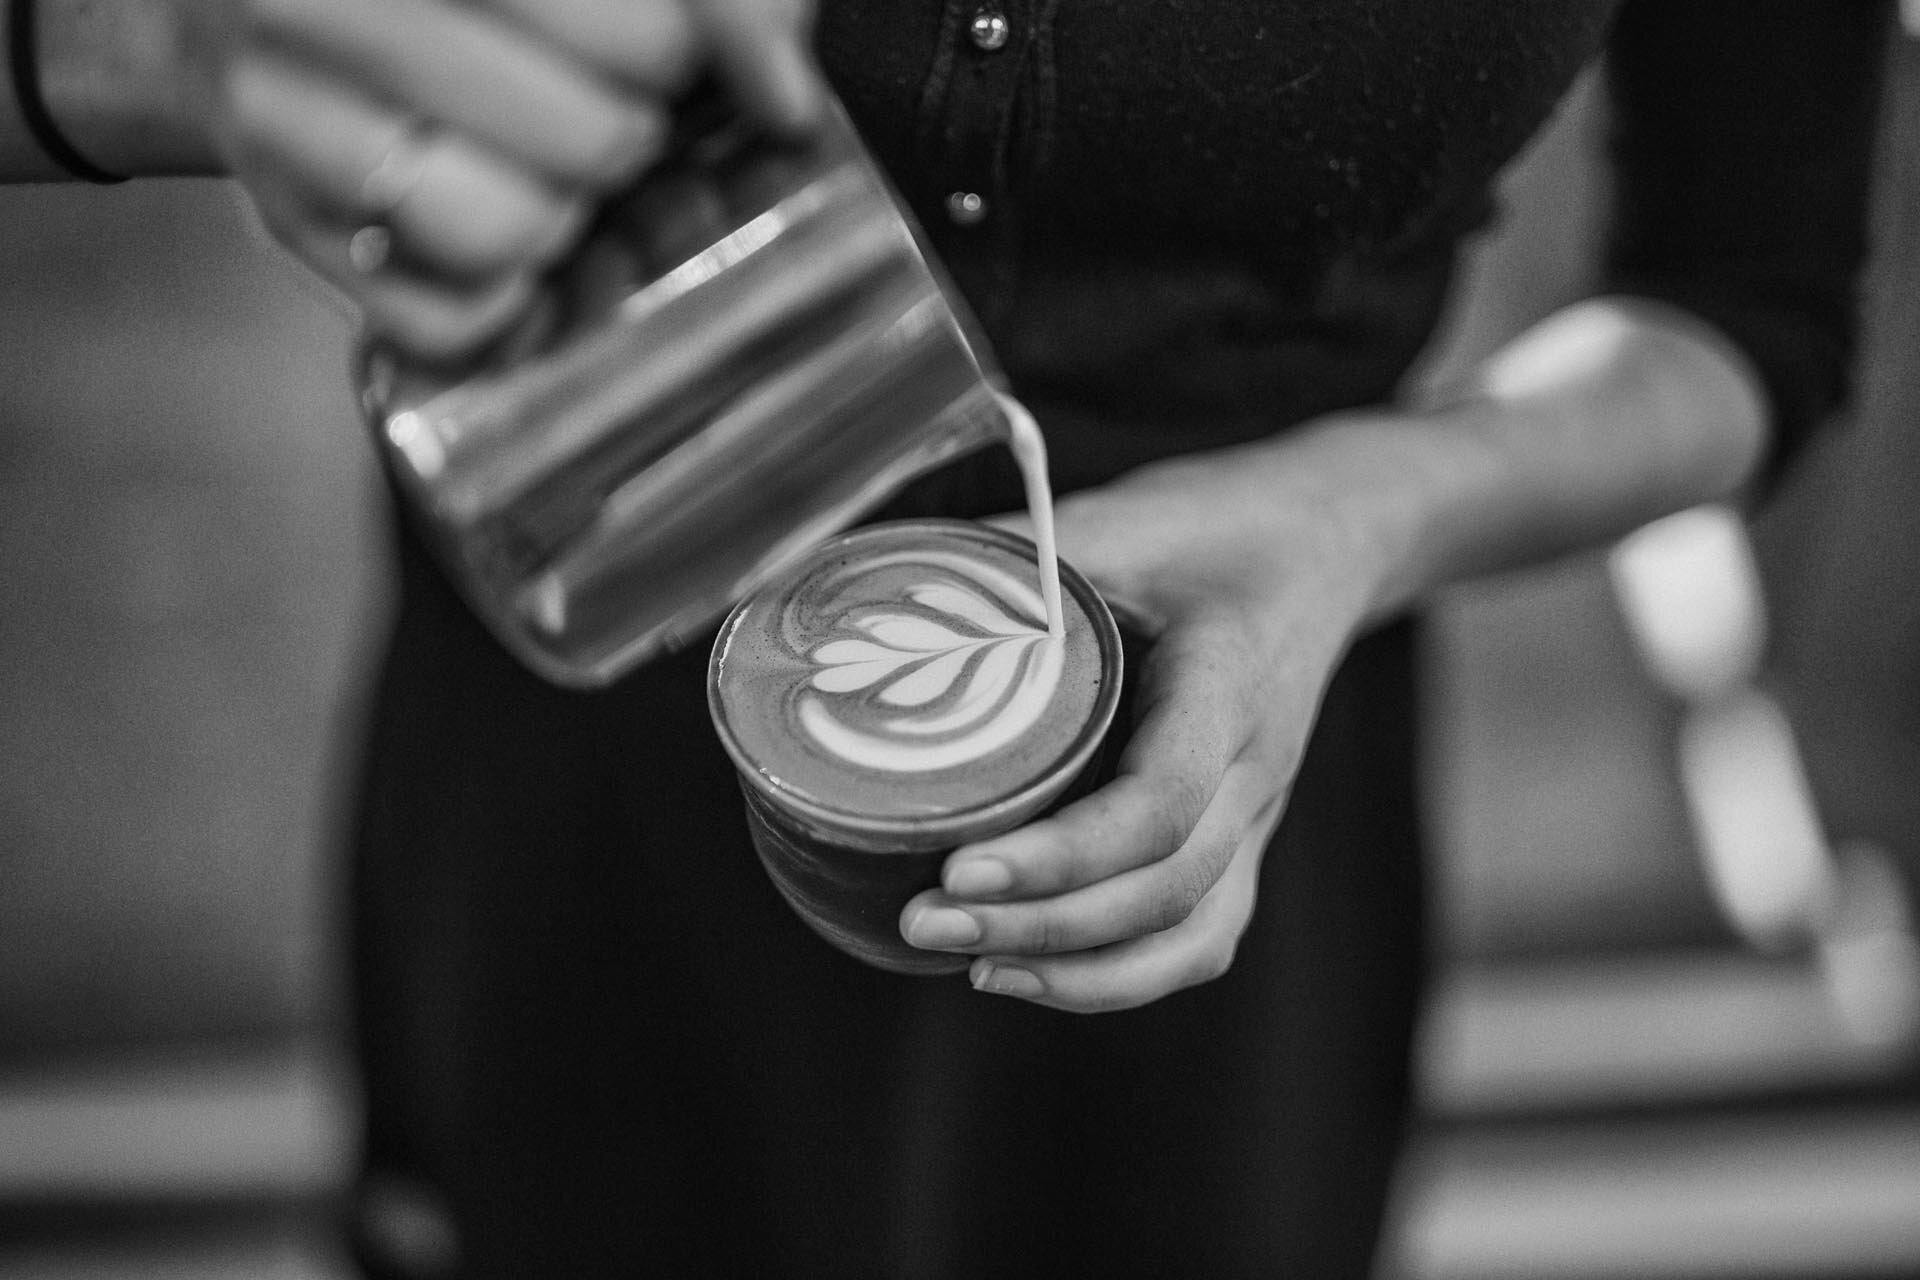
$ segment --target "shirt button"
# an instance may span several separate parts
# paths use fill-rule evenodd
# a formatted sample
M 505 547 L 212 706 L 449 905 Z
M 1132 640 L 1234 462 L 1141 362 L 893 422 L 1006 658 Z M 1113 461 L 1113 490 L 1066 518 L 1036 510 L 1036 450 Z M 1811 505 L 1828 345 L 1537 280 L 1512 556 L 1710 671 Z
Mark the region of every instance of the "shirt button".
M 987 208 L 986 201 L 978 193 L 956 191 L 946 197 L 945 206 L 948 217 L 956 226 L 969 227 L 977 225 L 986 218 Z
M 994 52 L 1004 47 L 1010 38 L 1010 24 L 1005 14 L 994 8 L 981 8 L 972 18 L 969 29 L 969 37 L 976 48 L 986 52 Z

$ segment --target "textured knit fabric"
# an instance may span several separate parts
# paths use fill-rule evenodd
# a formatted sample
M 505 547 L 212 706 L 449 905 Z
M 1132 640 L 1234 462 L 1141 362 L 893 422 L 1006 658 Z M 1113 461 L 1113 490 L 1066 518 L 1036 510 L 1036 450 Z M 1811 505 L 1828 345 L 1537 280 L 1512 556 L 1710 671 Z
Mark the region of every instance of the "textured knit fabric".
M 369 1205 L 441 1206 L 466 1276 L 1365 1277 L 1406 1115 L 1422 951 L 1411 628 L 1399 624 L 1359 644 L 1334 684 L 1264 872 L 1254 919 L 1228 976 L 1130 1013 L 1081 1018 L 863 967 L 818 941 L 777 898 L 748 846 L 733 775 L 706 722 L 702 653 L 661 661 L 598 695 L 564 694 L 528 676 L 487 639 L 412 538 L 402 537 L 403 599 L 368 755 L 356 857 L 355 986 L 368 1095 Z M 1008 42 L 989 51 L 971 41 L 972 0 L 826 0 L 818 40 L 828 71 L 973 304 L 1014 387 L 1047 427 L 1061 488 L 1094 484 L 1146 459 L 1267 435 L 1325 411 L 1388 400 L 1433 329 L 1459 240 L 1490 217 L 1492 181 L 1615 30 L 1606 0 L 1007 0 Z M 1846 363 L 1881 6 L 1648 0 L 1620 14 L 1618 281 L 1698 308 L 1750 352 L 1772 393 L 1784 440 L 1798 436 L 1834 402 Z M 970 514 L 1016 505 L 1006 460 L 988 451 L 915 485 L 895 509 Z M 377 1211 L 365 1232 L 370 1261 L 394 1275 L 450 1256 L 444 1244 L 395 1249 Z M 980 195 L 984 218 L 958 226 L 944 210 L 953 192 Z

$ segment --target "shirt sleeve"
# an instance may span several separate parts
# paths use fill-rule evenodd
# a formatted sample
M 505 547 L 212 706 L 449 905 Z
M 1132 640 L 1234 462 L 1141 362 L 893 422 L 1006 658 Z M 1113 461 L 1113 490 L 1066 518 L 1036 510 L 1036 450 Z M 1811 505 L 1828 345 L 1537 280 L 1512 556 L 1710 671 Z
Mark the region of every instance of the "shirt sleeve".
M 1747 354 L 1762 378 L 1773 409 L 1773 444 L 1762 481 L 1771 481 L 1815 426 L 1838 407 L 1847 392 L 1858 316 L 1857 282 L 1866 251 L 1877 114 L 1891 5 L 1870 0 L 1625 0 L 1608 51 L 1615 212 L 1606 259 L 1606 287 L 1673 303 L 1712 323 Z

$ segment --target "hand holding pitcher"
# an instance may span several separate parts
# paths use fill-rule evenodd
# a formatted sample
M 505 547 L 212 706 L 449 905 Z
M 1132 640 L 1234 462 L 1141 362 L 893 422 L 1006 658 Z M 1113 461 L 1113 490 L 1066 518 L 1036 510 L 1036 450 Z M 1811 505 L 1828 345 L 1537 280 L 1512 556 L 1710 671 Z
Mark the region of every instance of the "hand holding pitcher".
M 679 100 L 701 76 L 713 74 L 742 115 L 775 132 L 803 133 L 818 120 L 824 92 L 806 47 L 811 9 L 797 0 L 647 0 L 639 5 L 612 0 L 495 0 L 477 5 L 435 0 L 234 0 L 233 15 L 199 22 L 209 131 L 271 233 L 360 309 L 370 330 L 422 358 L 461 356 L 504 331 L 531 306 L 545 271 L 572 251 L 598 204 L 640 178 L 667 151 Z

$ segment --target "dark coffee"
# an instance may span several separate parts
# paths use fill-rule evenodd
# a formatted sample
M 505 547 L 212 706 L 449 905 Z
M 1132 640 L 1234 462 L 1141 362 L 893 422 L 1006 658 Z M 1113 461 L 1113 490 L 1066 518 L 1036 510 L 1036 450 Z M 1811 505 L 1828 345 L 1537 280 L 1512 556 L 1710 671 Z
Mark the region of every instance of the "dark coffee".
M 793 573 L 742 603 L 723 627 L 714 652 L 709 689 L 715 723 L 742 776 L 757 846 L 778 884 L 807 920 L 837 944 L 883 967 L 933 972 L 963 966 L 966 958 L 917 951 L 898 939 L 896 917 L 909 896 L 937 881 L 940 859 L 955 846 L 1018 826 L 1056 802 L 1090 762 L 1111 719 L 1120 679 L 1120 645 L 1109 613 L 1086 581 L 1063 565 L 1063 636 L 1048 635 L 1032 543 L 1000 530 L 955 520 L 875 525 L 829 541 L 804 559 Z

